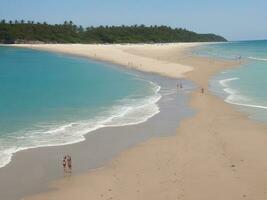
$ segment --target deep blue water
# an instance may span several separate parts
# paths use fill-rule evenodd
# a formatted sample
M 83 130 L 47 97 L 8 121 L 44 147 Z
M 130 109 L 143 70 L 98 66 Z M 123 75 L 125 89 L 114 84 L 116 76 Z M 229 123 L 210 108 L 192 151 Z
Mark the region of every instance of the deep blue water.
M 136 76 L 117 69 L 104 63 L 95 62 L 86 59 L 45 52 L 31 50 L 27 49 L 6 47 L 0 47 L 0 166 L 3 166 L 10 161 L 12 153 L 24 149 L 43 146 L 58 145 L 62 145 L 82 141 L 84 134 L 101 127 L 110 126 L 118 126 L 142 122 L 160 111 L 156 104 L 160 97 L 158 93 L 159 87 L 153 83 L 144 80 Z
M 240 67 L 222 72 L 214 77 L 210 82 L 211 88 L 216 94 L 218 94 L 224 98 L 226 102 L 238 105 L 241 110 L 247 112 L 251 118 L 266 122 L 267 122 L 267 40 L 263 40 L 259 41 L 250 41 L 234 42 L 206 45 L 196 49 L 195 52 L 199 55 L 204 56 L 217 57 L 237 60 L 240 55 L 244 62 Z

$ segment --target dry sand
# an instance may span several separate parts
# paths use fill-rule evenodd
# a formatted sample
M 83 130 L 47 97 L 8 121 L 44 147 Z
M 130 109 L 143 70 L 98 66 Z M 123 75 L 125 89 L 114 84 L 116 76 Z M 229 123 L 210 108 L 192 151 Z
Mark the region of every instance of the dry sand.
M 207 91 L 203 94 L 197 91 L 192 94 L 190 103 L 198 112 L 194 117 L 184 120 L 178 128 L 176 136 L 164 138 L 153 139 L 122 153 L 104 168 L 85 174 L 57 181 L 50 186 L 56 190 L 26 198 L 28 200 L 59 200 L 88 199 L 101 200 L 105 199 L 135 200 L 139 199 L 154 200 L 182 199 L 187 200 L 236 200 L 240 199 L 261 200 L 267 199 L 267 158 L 265 154 L 267 150 L 267 125 L 250 120 L 231 105 L 227 104 Z M 184 76 L 192 80 L 202 87 L 207 88 L 210 76 L 219 71 L 236 65 L 238 63 L 192 57 L 184 51 L 195 45 L 172 44 L 170 45 L 110 45 L 106 46 L 96 45 L 49 45 L 43 46 L 39 45 L 33 48 L 38 48 L 91 57 L 96 52 L 96 58 L 128 66 L 128 62 L 132 62 L 139 69 L 176 77 Z
M 178 63 L 169 62 L 168 60 L 161 60 L 160 54 L 156 59 L 145 56 L 135 54 L 135 55 L 127 51 L 132 49 L 139 50 L 151 50 L 164 49 L 168 51 L 171 49 L 184 49 L 184 47 L 193 47 L 201 44 L 199 43 L 182 43 L 178 44 L 174 43 L 172 44 L 157 44 L 151 45 L 147 44 L 139 45 L 118 45 L 95 45 L 73 44 L 42 44 L 38 45 L 18 44 L 14 46 L 21 47 L 29 47 L 35 49 L 51 51 L 70 54 L 78 56 L 88 57 L 94 59 L 111 62 L 117 64 L 140 70 L 142 71 L 155 73 L 175 78 L 184 76 L 183 74 L 192 70 L 192 67 Z

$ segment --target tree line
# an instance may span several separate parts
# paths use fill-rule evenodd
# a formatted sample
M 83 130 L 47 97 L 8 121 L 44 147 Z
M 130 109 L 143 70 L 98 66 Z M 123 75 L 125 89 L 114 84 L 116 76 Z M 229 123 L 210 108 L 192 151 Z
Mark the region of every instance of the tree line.
M 213 34 L 200 34 L 181 28 L 173 28 L 166 26 L 147 26 L 143 25 L 121 26 L 103 26 L 93 27 L 93 26 L 85 28 L 84 27 L 75 25 L 72 21 L 66 21 L 62 24 L 49 24 L 45 22 L 41 23 L 32 21 L 17 20 L 13 21 L 0 20 L 0 43 L 12 44 L 13 43 L 157 43 L 180 42 L 203 42 L 226 41 L 226 39 L 221 36 Z

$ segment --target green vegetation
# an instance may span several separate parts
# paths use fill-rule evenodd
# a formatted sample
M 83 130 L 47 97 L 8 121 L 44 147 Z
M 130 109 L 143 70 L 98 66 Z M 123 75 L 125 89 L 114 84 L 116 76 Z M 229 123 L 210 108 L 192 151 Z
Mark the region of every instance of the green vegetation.
M 180 28 L 173 28 L 165 26 L 152 26 L 148 27 L 143 25 L 137 26 L 138 25 L 130 26 L 105 26 L 82 28 L 84 27 L 75 25 L 72 21 L 61 24 L 50 25 L 45 22 L 43 23 L 35 23 L 32 21 L 25 22 L 24 20 L 18 21 L 8 21 L 2 20 L 0 23 L 0 43 L 72 43 L 155 43 L 162 42 L 160 43 L 175 42 L 200 42 L 223 41 L 227 41 L 223 37 L 213 34 L 200 34 Z

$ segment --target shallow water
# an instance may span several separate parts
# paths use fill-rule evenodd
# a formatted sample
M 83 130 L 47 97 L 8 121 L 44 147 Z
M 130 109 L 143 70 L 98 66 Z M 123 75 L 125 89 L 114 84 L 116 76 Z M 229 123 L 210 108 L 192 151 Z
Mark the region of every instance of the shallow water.
M 4 167 L 0 168 L 0 199 L 10 200 L 21 199 L 24 197 L 50 190 L 49 183 L 64 177 L 61 164 L 62 157 L 67 154 L 72 156 L 73 164 L 73 169 L 72 174 L 75 175 L 99 168 L 105 166 L 107 162 L 114 158 L 127 149 L 155 137 L 164 137 L 174 135 L 181 121 L 196 114 L 188 105 L 189 95 L 197 87 L 192 82 L 182 79 L 177 80 L 148 73 L 143 73 L 138 71 L 122 68 L 118 66 L 109 66 L 124 73 L 129 73 L 138 77 L 155 83 L 161 87 L 159 93 L 161 97 L 157 104 L 160 110 L 160 112 L 147 120 L 145 123 L 140 123 L 132 125 L 112 127 L 105 127 L 91 132 L 84 137 L 87 139 L 82 142 L 62 146 L 46 147 L 30 149 L 16 153 L 10 163 Z M 183 83 L 183 90 L 177 90 L 177 83 Z M 17 190 L 14 192 L 14 187 Z
M 162 96 L 158 93 L 160 87 L 152 82 L 147 81 L 135 75 L 113 68 L 107 64 L 93 61 L 86 59 L 45 52 L 31 50 L 27 49 L 6 47 L 0 47 L 0 144 L 0 167 L 6 165 L 10 160 L 13 153 L 25 149 L 43 146 L 63 145 L 78 142 L 84 140 L 84 134 L 102 127 L 119 126 L 141 123 L 159 112 L 159 109 L 156 103 Z
M 217 57 L 229 59 L 238 59 L 239 56 L 247 62 L 240 67 L 222 72 L 215 76 L 210 82 L 211 90 L 225 99 L 226 102 L 233 104 L 238 105 L 241 110 L 247 112 L 251 118 L 266 122 L 267 122 L 267 48 L 267 43 L 266 39 L 261 41 L 253 41 L 233 42 L 217 44 L 207 45 L 198 48 L 193 52 L 201 56 Z

